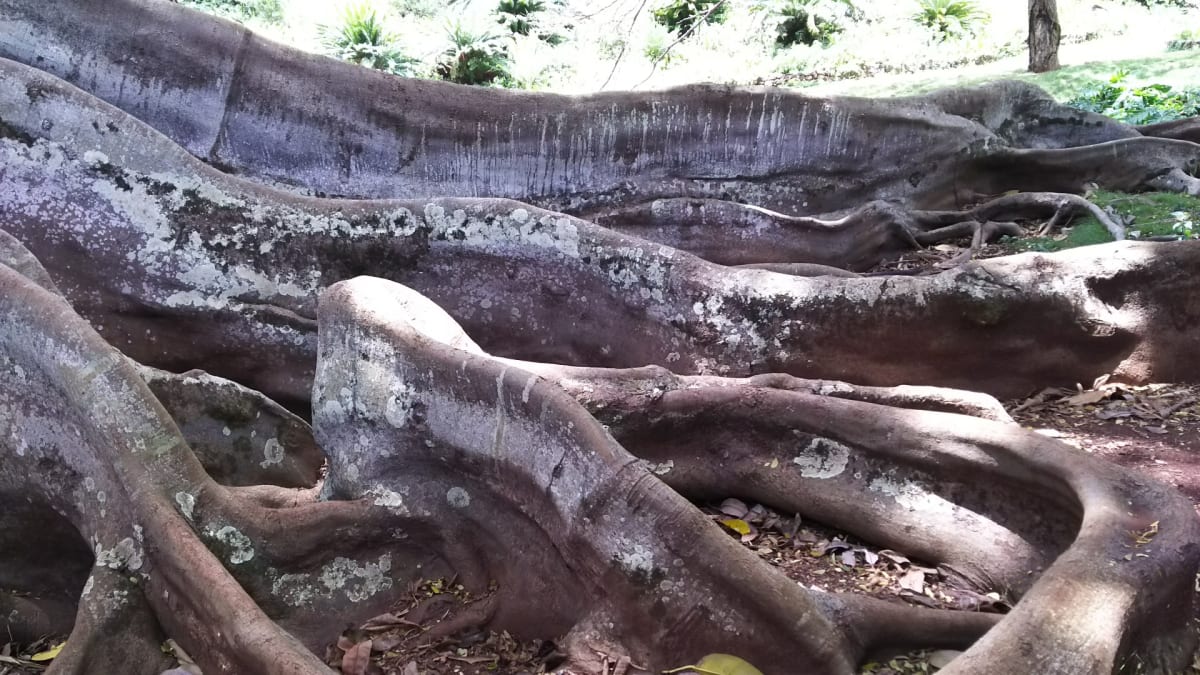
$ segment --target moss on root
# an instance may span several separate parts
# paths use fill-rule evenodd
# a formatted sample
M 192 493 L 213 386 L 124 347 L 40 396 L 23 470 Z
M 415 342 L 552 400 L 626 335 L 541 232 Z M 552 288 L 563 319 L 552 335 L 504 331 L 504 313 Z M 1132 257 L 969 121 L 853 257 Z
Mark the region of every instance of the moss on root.
M 1131 193 L 1096 190 L 1087 195 L 1089 199 L 1102 208 L 1109 209 L 1126 222 L 1130 239 L 1144 239 L 1171 237 L 1182 239 L 1200 239 L 1200 198 L 1183 194 L 1163 193 Z M 1032 236 L 1006 240 L 1006 245 L 1014 252 L 1036 251 L 1049 252 L 1110 242 L 1114 239 L 1100 222 L 1091 216 L 1079 217 L 1061 231 L 1045 236 Z

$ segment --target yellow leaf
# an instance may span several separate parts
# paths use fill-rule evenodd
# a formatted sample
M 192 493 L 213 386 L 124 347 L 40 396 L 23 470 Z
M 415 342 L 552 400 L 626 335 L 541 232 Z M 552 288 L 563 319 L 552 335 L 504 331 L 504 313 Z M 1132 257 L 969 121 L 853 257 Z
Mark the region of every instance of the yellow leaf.
M 721 525 L 743 536 L 751 533 L 751 527 L 745 520 L 739 519 L 724 519 L 719 521 Z
M 37 662 L 54 660 L 66 644 L 65 641 L 49 649 L 35 654 L 30 657 L 30 660 Z
M 726 654 L 709 654 L 696 664 L 665 671 L 666 674 L 693 671 L 702 675 L 764 675 L 761 671 L 748 662 L 738 657 Z

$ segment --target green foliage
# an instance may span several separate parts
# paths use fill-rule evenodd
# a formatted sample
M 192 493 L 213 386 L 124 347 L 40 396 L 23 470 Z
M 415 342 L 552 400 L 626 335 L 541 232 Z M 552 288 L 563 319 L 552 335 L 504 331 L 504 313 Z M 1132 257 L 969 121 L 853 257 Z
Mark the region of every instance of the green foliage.
M 366 4 L 347 7 L 339 24 L 320 27 L 320 39 L 327 53 L 337 58 L 385 72 L 400 75 L 409 74 L 416 60 L 404 54 L 397 42 L 397 38 L 386 29 L 376 11 Z
M 535 14 L 539 13 L 545 9 L 545 3 L 540 0 L 501 0 L 495 12 L 500 15 L 497 22 L 506 25 L 512 33 L 523 35 L 529 35 L 532 28 Z
M 1068 101 L 1068 105 L 1084 110 L 1099 113 L 1117 120 L 1136 125 L 1164 122 L 1200 114 L 1200 90 L 1177 90 L 1165 84 L 1154 84 L 1135 86 L 1125 84 L 1126 72 L 1118 72 L 1105 83 L 1097 83 L 1087 87 L 1076 97 Z
M 728 16 L 729 8 L 729 0 L 674 0 L 669 4 L 653 11 L 654 20 L 674 33 L 688 33 L 692 31 L 697 21 L 703 19 L 703 23 L 714 24 L 723 23 Z
M 440 79 L 465 85 L 503 85 L 511 81 L 511 65 L 506 44 L 501 36 L 488 32 L 475 31 L 460 23 L 455 23 L 448 29 L 451 45 L 444 53 L 436 69 L 436 74 Z
M 540 14 L 546 10 L 546 3 L 541 0 L 500 0 L 495 11 L 497 15 L 497 22 L 506 26 L 511 34 L 526 36 L 533 34 L 539 39 L 553 46 L 563 43 L 567 40 L 562 34 L 549 30 L 541 30 Z
M 1013 253 L 1030 251 L 1043 252 L 1051 252 L 1084 246 L 1112 242 L 1112 236 L 1108 231 L 1099 221 L 1089 217 L 1066 229 L 1061 233 L 1043 237 L 1032 236 L 1019 239 L 1012 239 L 1006 238 L 1003 242 Z
M 277 24 L 283 22 L 283 12 L 280 0 L 181 0 L 181 4 L 206 12 L 241 22 L 256 20 L 269 24 Z
M 1132 0 L 1134 4 L 1137 4 L 1147 8 L 1162 7 L 1195 8 L 1197 5 L 1195 0 Z
M 393 13 L 398 16 L 403 17 L 411 17 L 425 19 L 434 17 L 443 10 L 446 4 L 440 0 L 391 0 L 390 5 Z
M 827 46 L 832 43 L 835 36 L 843 31 L 845 22 L 856 18 L 857 11 L 851 0 L 788 0 L 779 10 L 780 20 L 776 27 L 775 46 L 780 47 L 787 47 L 799 44 L 812 45 L 819 43 Z
M 1180 51 L 1200 48 L 1200 29 L 1190 29 L 1179 32 L 1176 37 L 1168 43 L 1168 51 Z
M 1189 195 L 1156 192 L 1136 194 L 1096 190 L 1088 195 L 1089 199 L 1102 208 L 1108 209 L 1119 218 L 1127 222 L 1127 236 L 1133 240 L 1152 238 L 1200 239 L 1200 199 Z M 1032 237 L 1006 241 L 1013 252 L 1038 251 L 1048 252 L 1113 241 L 1110 234 L 1095 217 L 1087 216 L 1079 219 L 1062 232 L 1043 237 Z
M 975 30 L 988 21 L 989 17 L 971 0 L 918 0 L 919 10 L 913 17 L 914 21 L 932 30 L 940 42 L 950 38 L 974 34 Z
M 667 48 L 673 40 L 670 32 L 660 27 L 658 30 L 652 31 L 647 35 L 645 45 L 643 48 L 643 54 L 649 61 L 656 62 L 660 62 L 664 65 L 669 65 L 672 60 L 672 56 Z

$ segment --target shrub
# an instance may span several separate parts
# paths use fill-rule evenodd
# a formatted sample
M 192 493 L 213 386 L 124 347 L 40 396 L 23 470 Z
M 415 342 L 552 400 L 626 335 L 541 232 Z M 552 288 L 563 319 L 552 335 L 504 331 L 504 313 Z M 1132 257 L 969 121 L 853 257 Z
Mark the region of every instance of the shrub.
M 396 15 L 402 17 L 431 18 L 437 15 L 445 7 L 446 3 L 436 0 L 391 0 L 390 4 L 392 12 Z
M 566 41 L 566 37 L 552 30 L 543 30 L 539 15 L 546 10 L 546 3 L 541 0 L 500 0 L 496 10 L 497 22 L 507 27 L 510 32 L 516 35 L 528 36 L 532 33 L 540 40 L 554 46 L 558 45 Z
M 688 33 L 692 31 L 697 21 L 702 19 L 705 24 L 719 24 L 724 22 L 728 15 L 729 7 L 729 0 L 674 0 L 669 4 L 653 11 L 654 20 L 661 25 L 665 26 L 670 32 L 679 33 Z
M 832 43 L 834 37 L 844 30 L 843 22 L 856 17 L 856 9 L 850 0 L 790 0 L 780 10 L 781 21 L 777 24 L 775 43 L 777 47 L 787 47 L 799 44 L 812 45 L 819 43 L 826 46 Z
M 441 79 L 461 84 L 474 85 L 504 84 L 511 79 L 508 51 L 500 36 L 487 32 L 477 32 L 457 22 L 448 29 L 451 45 L 444 53 L 436 69 L 437 76 Z
M 1148 8 L 1159 7 L 1195 8 L 1197 4 L 1196 0 L 1133 0 L 1134 3 Z
M 241 22 L 255 20 L 270 24 L 277 24 L 283 21 L 283 13 L 280 0 L 182 0 L 182 4 L 206 12 Z
M 1084 89 L 1078 96 L 1067 103 L 1072 107 L 1102 114 L 1114 119 L 1135 125 L 1150 124 L 1178 119 L 1190 116 L 1200 115 L 1200 90 L 1181 91 L 1164 84 L 1154 84 L 1135 86 L 1125 84 L 1126 73 L 1116 73 L 1107 83 L 1097 83 Z
M 1181 31 L 1176 37 L 1168 43 L 1168 51 L 1179 51 L 1200 48 L 1200 29 Z
M 337 58 L 385 72 L 400 75 L 409 74 L 416 61 L 403 53 L 394 35 L 387 31 L 375 10 L 366 4 L 348 7 L 339 24 L 320 27 L 320 41 L 329 54 Z
M 978 27 L 987 21 L 989 17 L 971 0 L 919 0 L 919 10 L 912 18 L 918 23 L 932 30 L 940 41 L 959 36 L 973 34 Z
M 501 0 L 495 12 L 499 15 L 498 22 L 506 25 L 512 33 L 523 35 L 529 35 L 533 26 L 534 15 L 545 9 L 545 3 L 540 0 Z

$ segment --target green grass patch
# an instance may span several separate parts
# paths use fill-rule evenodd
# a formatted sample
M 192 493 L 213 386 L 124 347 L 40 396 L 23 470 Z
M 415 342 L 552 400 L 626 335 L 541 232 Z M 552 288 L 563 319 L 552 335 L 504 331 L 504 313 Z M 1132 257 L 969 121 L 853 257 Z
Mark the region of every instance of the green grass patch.
M 1200 50 L 1173 52 L 1147 58 L 1091 62 L 1065 67 L 1053 72 L 1038 74 L 1028 73 L 1023 67 L 1013 68 L 990 66 L 969 67 L 910 75 L 887 76 L 818 84 L 811 87 L 813 91 L 823 95 L 835 94 L 880 97 L 917 95 L 941 88 L 977 85 L 1001 79 L 1013 79 L 1031 82 L 1039 86 L 1059 100 L 1067 100 L 1076 96 L 1083 90 L 1100 82 L 1107 82 L 1114 73 L 1125 72 L 1125 83 L 1133 85 L 1160 83 L 1183 89 L 1200 87 Z
M 1114 213 L 1128 222 L 1127 228 L 1130 239 L 1145 239 L 1153 237 L 1175 237 L 1200 240 L 1200 198 L 1179 194 L 1157 192 L 1136 194 L 1096 190 L 1088 196 L 1091 201 L 1102 208 L 1111 208 Z M 1076 220 L 1061 232 L 1044 237 L 1033 236 L 1016 239 L 1006 239 L 1004 245 L 1014 252 L 1036 251 L 1049 252 L 1113 241 L 1105 227 L 1093 217 L 1087 216 Z

